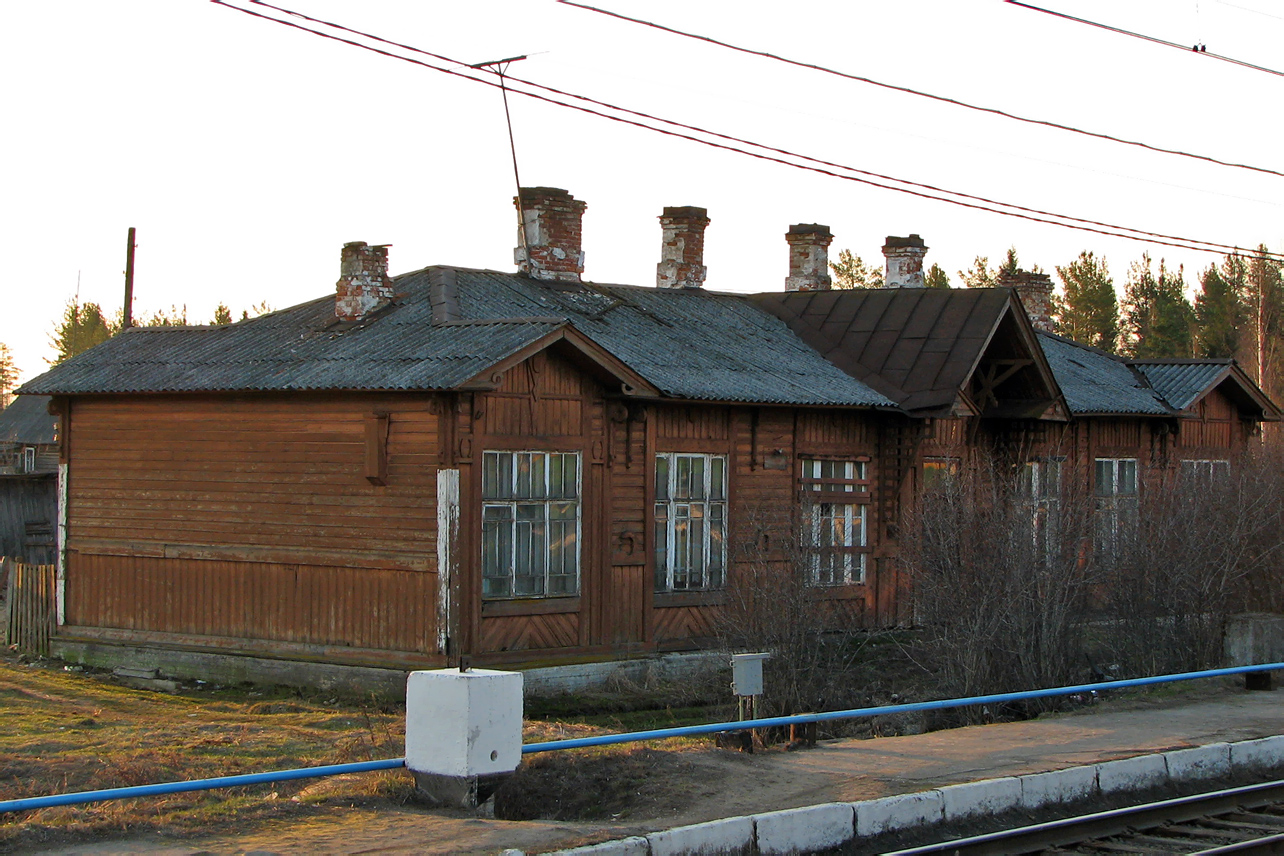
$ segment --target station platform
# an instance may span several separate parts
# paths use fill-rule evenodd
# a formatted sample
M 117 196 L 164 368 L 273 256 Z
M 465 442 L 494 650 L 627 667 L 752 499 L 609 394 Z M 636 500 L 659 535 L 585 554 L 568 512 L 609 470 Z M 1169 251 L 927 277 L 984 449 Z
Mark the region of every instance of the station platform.
M 602 823 L 533 821 L 515 822 L 410 807 L 400 812 L 364 812 L 348 818 L 320 819 L 232 836 L 214 836 L 181 842 L 143 839 L 64 848 L 56 852 L 93 856 L 123 853 L 173 854 L 220 853 L 348 853 L 493 854 L 509 849 L 542 853 L 721 819 L 829 803 L 853 802 L 989 779 L 1032 774 L 1217 743 L 1229 743 L 1284 734 L 1284 690 L 1248 692 L 1231 678 L 1125 698 L 1106 698 L 1087 708 L 1026 721 L 980 725 L 898 737 L 824 741 L 812 749 L 788 752 L 775 750 L 749 755 L 727 751 L 683 752 L 690 786 L 675 809 L 649 817 Z

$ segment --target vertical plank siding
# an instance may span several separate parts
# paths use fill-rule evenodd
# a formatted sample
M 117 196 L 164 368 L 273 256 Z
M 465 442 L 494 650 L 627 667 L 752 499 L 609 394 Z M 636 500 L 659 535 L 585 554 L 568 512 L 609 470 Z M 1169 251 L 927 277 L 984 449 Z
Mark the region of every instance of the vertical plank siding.
M 14 563 L 10 563 L 5 605 L 6 613 L 5 644 L 42 656 L 47 656 L 55 621 L 55 566 Z

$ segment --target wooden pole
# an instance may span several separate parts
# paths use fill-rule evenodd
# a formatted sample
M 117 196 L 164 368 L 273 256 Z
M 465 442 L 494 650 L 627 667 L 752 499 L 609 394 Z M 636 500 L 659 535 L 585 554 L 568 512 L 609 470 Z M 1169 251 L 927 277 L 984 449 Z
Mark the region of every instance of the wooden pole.
M 129 227 L 128 231 L 126 269 L 125 274 L 125 286 L 122 327 L 127 329 L 132 326 L 132 314 L 133 292 L 135 245 L 135 239 L 136 231 L 135 227 Z

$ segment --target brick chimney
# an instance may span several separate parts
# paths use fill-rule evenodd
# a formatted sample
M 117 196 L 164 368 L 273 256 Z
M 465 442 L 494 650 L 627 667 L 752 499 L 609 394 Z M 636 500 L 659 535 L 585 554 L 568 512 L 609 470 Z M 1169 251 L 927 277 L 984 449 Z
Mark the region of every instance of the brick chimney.
M 660 288 L 700 288 L 706 279 L 707 269 L 703 262 L 704 232 L 710 222 L 706 209 L 698 207 L 665 207 L 659 219 L 662 227 L 661 261 L 657 265 L 656 285 Z
M 345 243 L 341 252 L 341 275 L 336 285 L 335 316 L 342 320 L 357 321 L 388 304 L 394 296 L 392 282 L 388 274 L 388 245 L 369 246 L 363 241 Z
M 787 291 L 813 291 L 830 289 L 832 280 L 829 273 L 828 248 L 834 238 L 828 226 L 816 224 L 796 224 L 791 226 L 785 236 L 789 246 L 789 273 L 784 284 Z
M 1020 269 L 1013 272 L 1001 271 L 998 277 L 997 284 L 1002 287 L 1009 287 L 1015 289 L 1028 316 L 1036 329 L 1050 333 L 1055 332 L 1052 314 L 1053 283 L 1049 275 L 1044 273 L 1034 273 Z
M 912 234 L 907 237 L 888 236 L 882 250 L 886 260 L 884 288 L 924 288 L 923 260 L 928 248 L 918 234 Z
M 521 215 L 519 244 L 513 255 L 520 271 L 536 279 L 564 282 L 580 282 L 584 264 L 582 245 L 581 222 L 586 203 L 576 200 L 565 190 L 545 187 L 519 188 L 519 195 L 513 199 Z

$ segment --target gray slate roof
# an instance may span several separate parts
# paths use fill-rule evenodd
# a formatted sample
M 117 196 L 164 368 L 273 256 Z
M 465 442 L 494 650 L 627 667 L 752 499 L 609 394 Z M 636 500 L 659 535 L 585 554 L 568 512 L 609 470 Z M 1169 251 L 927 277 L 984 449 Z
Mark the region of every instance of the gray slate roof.
M 1061 337 L 1041 332 L 1038 338 L 1072 414 L 1165 415 L 1171 415 L 1173 411 L 1156 390 L 1151 388 L 1144 377 L 1123 359 Z
M 56 418 L 48 413 L 47 408 L 50 400 L 48 396 L 20 395 L 13 400 L 10 405 L 0 412 L 0 443 L 10 443 L 36 445 L 46 445 L 56 442 Z
M 134 329 L 49 370 L 20 389 L 25 394 L 345 390 L 440 390 L 454 388 L 568 323 L 667 394 L 677 398 L 764 403 L 891 407 L 896 404 L 826 361 L 774 318 L 740 296 L 696 290 L 664 291 L 628 286 L 542 283 L 518 274 L 448 268 L 429 268 L 395 278 L 398 301 L 357 324 L 336 323 L 332 295 L 258 318 L 220 327 Z

